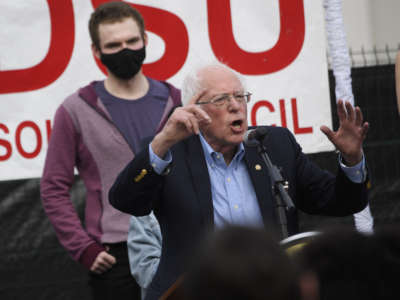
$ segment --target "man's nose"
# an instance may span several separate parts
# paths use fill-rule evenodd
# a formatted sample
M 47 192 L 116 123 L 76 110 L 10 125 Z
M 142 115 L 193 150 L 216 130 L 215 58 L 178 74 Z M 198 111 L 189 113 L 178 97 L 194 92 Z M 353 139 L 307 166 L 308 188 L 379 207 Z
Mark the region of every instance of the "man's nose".
M 234 95 L 227 95 L 229 96 L 228 101 L 228 108 L 232 110 L 239 110 L 242 104 L 236 99 Z

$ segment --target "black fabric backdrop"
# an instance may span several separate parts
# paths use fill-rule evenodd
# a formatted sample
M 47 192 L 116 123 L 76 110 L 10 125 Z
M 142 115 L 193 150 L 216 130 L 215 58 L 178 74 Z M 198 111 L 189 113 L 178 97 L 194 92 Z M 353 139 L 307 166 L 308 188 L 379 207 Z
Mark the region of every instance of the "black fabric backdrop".
M 0 299 L 42 299 L 91 299 L 86 283 L 86 271 L 69 257 L 65 250 L 61 247 L 47 218 L 43 211 L 39 195 L 39 179 L 0 182 L 0 238 Z M 370 191 L 371 210 L 374 217 L 376 226 L 392 223 L 398 223 L 400 218 L 400 179 L 400 122 L 396 106 L 394 75 L 394 65 L 387 65 L 352 69 L 353 88 L 357 105 L 362 108 L 365 119 L 369 121 L 371 128 L 364 147 L 372 179 L 372 187 Z M 353 225 L 353 217 L 337 218 L 328 218 L 301 214 L 300 225 L 302 231 L 316 230 L 338 224 Z M 312 159 L 323 168 L 335 171 L 337 157 L 334 151 L 310 155 Z M 73 201 L 81 215 L 83 214 L 85 190 L 82 182 L 77 178 L 71 193 Z M 332 108 L 334 120 L 334 128 L 338 128 L 334 98 L 334 80 L 331 71 L 329 74 L 331 90 Z

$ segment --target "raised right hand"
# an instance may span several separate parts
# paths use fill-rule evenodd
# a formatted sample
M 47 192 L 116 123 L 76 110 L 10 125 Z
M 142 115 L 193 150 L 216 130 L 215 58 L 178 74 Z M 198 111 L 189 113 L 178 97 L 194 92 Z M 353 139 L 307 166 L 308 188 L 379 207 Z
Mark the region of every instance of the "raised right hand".
M 177 108 L 170 117 L 162 130 L 156 135 L 151 144 L 153 150 L 156 155 L 160 157 L 164 156 L 170 147 L 182 140 L 194 134 L 199 134 L 201 124 L 210 124 L 211 119 L 207 113 L 199 106 L 195 104 L 202 94 L 199 94 L 194 97 L 191 100 L 186 106 Z

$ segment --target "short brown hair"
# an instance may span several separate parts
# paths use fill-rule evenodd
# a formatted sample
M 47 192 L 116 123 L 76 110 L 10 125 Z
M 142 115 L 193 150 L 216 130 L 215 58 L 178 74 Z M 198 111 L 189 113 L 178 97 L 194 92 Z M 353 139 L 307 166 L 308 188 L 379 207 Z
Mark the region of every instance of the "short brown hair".
M 111 1 L 98 6 L 95 10 L 91 15 L 89 22 L 89 31 L 92 42 L 96 48 L 100 49 L 100 45 L 99 32 L 98 30 L 101 23 L 113 23 L 121 21 L 125 18 L 131 18 L 136 21 L 140 31 L 142 38 L 144 38 L 145 28 L 144 21 L 142 16 L 139 11 L 134 8 L 129 4 L 121 1 Z

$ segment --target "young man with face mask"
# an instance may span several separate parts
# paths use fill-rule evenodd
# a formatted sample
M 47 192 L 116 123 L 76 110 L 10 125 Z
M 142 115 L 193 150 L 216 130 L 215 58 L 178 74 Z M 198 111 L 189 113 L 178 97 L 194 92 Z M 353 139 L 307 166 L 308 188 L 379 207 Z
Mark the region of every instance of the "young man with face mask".
M 55 230 L 60 242 L 64 246 L 71 256 L 89 270 L 90 284 L 94 299 L 140 299 L 139 288 L 130 273 L 126 243 L 130 216 L 111 207 L 108 200 L 108 191 L 120 170 L 137 154 L 142 139 L 153 136 L 162 125 L 172 109 L 180 104 L 180 91 L 167 83 L 154 80 L 143 75 L 142 69 L 147 41 L 143 19 L 139 12 L 125 2 L 109 2 L 100 6 L 93 12 L 89 21 L 89 28 L 94 56 L 100 59 L 107 69 L 108 75 L 104 81 L 95 81 L 79 90 L 70 96 L 61 104 L 56 113 L 41 183 L 41 196 L 44 208 Z M 69 191 L 74 181 L 74 168 L 76 168 L 86 187 L 86 203 L 83 227 L 70 198 Z

